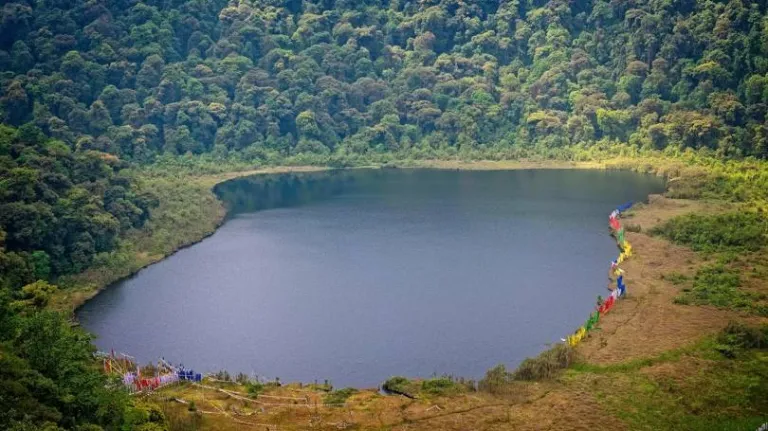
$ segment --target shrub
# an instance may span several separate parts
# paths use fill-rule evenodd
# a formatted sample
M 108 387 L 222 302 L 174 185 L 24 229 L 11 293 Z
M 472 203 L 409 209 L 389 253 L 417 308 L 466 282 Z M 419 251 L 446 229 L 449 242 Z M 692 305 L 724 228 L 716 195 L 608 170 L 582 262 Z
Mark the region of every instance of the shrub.
M 717 337 L 718 343 L 735 348 L 748 349 L 763 349 L 768 348 L 768 325 L 764 324 L 760 327 L 749 326 L 743 323 L 731 321 Z
M 385 381 L 381 388 L 386 392 L 402 395 L 406 396 L 410 398 L 415 398 L 415 396 L 418 391 L 418 385 L 406 378 L 401 376 L 395 376 Z
M 264 391 L 265 387 L 263 383 L 256 381 L 252 381 L 254 382 L 249 382 L 245 384 L 246 388 L 247 391 L 250 396 L 256 397 L 261 393 Z
M 462 391 L 462 389 L 460 385 L 450 377 L 436 377 L 438 378 L 433 378 L 422 381 L 421 386 L 421 391 L 430 395 L 438 395 L 443 396 L 458 393 Z
M 660 235 L 676 243 L 689 246 L 697 251 L 719 251 L 734 249 L 754 251 L 759 249 L 766 244 L 766 221 L 760 214 L 748 212 L 734 212 L 716 215 L 706 215 L 690 214 L 676 217 L 653 229 L 650 233 Z
M 506 392 L 513 379 L 513 374 L 507 371 L 505 365 L 501 364 L 486 371 L 484 378 L 479 381 L 478 386 L 479 390 L 493 394 L 500 394 Z
M 328 405 L 336 406 L 340 406 L 345 404 L 347 399 L 358 392 L 358 390 L 354 388 L 349 387 L 329 392 L 324 397 L 324 403 Z
M 243 373 L 238 373 L 235 379 L 236 382 L 242 384 L 248 383 L 250 380 L 249 376 Z
M 535 358 L 527 358 L 520 364 L 513 374 L 514 380 L 541 380 L 550 379 L 557 375 L 560 371 L 566 368 L 573 362 L 574 356 L 574 350 L 570 347 L 564 344 L 557 344 L 552 348 L 545 351 Z
M 692 288 L 684 290 L 680 295 L 675 298 L 674 302 L 678 304 L 711 305 L 722 308 L 728 308 L 747 311 L 759 315 L 764 315 L 766 306 L 759 301 L 765 296 L 752 292 L 746 291 L 740 288 L 742 283 L 739 271 L 719 263 L 701 267 L 694 276 Z
M 745 299 L 743 293 L 738 288 L 741 284 L 740 274 L 735 270 L 731 269 L 719 264 L 705 266 L 699 269 L 694 277 L 693 288 L 682 295 L 687 296 L 691 303 L 699 305 L 712 305 L 720 307 L 729 307 L 736 306 Z

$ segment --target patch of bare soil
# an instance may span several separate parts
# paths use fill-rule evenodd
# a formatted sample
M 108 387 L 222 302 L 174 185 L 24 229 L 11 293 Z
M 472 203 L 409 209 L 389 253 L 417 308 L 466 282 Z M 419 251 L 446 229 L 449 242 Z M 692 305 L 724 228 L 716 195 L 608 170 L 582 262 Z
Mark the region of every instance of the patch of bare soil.
M 679 305 L 673 303 L 674 297 L 678 295 L 680 288 L 662 277 L 673 272 L 691 276 L 702 262 L 701 258 L 688 248 L 677 246 L 663 239 L 649 236 L 645 233 L 627 233 L 627 239 L 632 245 L 634 255 L 621 266 L 626 272 L 627 297 L 617 303 L 608 315 L 602 317 L 597 331 L 593 331 L 588 340 L 579 346 L 579 351 L 588 362 L 599 364 L 608 364 L 657 355 L 661 352 L 688 344 L 706 334 L 718 331 L 738 314 L 731 311 L 707 307 Z M 652 196 L 649 204 L 636 209 L 633 215 L 623 220 L 626 225 L 639 225 L 642 232 L 646 232 L 654 226 L 676 216 L 691 212 L 712 212 L 722 210 L 722 205 L 695 201 L 669 199 L 659 196 Z
M 509 426 L 490 428 L 496 430 L 605 430 L 620 431 L 628 428 L 621 421 L 607 414 L 590 393 L 580 388 L 570 386 L 564 387 L 551 392 L 544 397 L 532 403 L 515 406 L 510 409 L 512 419 Z

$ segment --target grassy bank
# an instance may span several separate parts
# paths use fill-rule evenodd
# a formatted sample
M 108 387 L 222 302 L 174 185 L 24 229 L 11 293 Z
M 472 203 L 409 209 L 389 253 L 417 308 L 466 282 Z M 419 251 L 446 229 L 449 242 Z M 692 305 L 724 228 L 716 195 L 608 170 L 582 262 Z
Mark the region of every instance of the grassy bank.
M 150 219 L 142 229 L 131 232 L 121 240 L 116 250 L 97 256 L 95 264 L 83 273 L 58 280 L 60 289 L 52 301 L 52 307 L 59 310 L 73 310 L 92 297 L 108 285 L 133 274 L 145 267 L 159 261 L 182 248 L 193 244 L 212 234 L 224 219 L 226 212 L 222 202 L 218 200 L 212 190 L 216 184 L 236 177 L 261 174 L 318 171 L 324 168 L 303 166 L 250 169 L 246 166 L 230 166 L 241 169 L 223 173 L 211 173 L 195 174 L 191 172 L 164 172 L 156 167 L 136 171 L 131 174 L 136 179 L 138 189 L 156 196 L 158 205 L 153 211 Z

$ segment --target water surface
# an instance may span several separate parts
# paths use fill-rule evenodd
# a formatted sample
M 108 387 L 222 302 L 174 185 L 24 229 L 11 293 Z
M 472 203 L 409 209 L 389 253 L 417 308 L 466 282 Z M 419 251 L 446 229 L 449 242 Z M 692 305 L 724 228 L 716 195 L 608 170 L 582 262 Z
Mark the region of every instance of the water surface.
M 405 170 L 366 170 L 334 173 L 263 176 L 231 181 L 216 188 L 231 210 L 228 220 L 214 235 L 106 290 L 80 309 L 77 315 L 84 326 L 98 335 L 97 346 L 129 353 L 144 362 L 162 357 L 204 371 L 229 370 L 289 381 L 331 380 L 336 386 L 374 386 L 392 375 L 423 376 L 448 373 L 473 378 L 481 378 L 485 370 L 502 362 L 513 368 L 525 357 L 535 355 L 579 326 L 593 308 L 596 296 L 606 294 L 608 264 L 618 252 L 607 231 L 607 216 L 614 207 L 628 200 L 644 200 L 648 194 L 664 190 L 660 179 L 631 173 L 569 170 L 469 171 Z

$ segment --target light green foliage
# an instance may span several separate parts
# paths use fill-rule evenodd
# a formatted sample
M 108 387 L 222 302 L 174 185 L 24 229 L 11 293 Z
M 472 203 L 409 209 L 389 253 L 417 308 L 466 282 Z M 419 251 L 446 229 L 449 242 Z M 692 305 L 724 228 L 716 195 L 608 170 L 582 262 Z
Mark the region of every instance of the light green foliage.
M 677 272 L 673 272 L 662 275 L 662 279 L 666 280 L 670 282 L 675 285 L 680 285 L 688 281 L 689 277 L 681 273 Z
M 246 388 L 249 395 L 253 397 L 258 397 L 259 394 L 263 392 L 265 388 L 264 384 L 261 383 L 257 381 L 252 381 L 254 382 L 249 382 L 246 384 Z
M 57 287 L 43 280 L 39 280 L 35 282 L 22 287 L 21 292 L 24 304 L 34 307 L 41 308 L 45 307 L 50 299 L 52 294 L 56 293 Z
M 413 398 L 417 395 L 420 386 L 415 382 L 401 376 L 396 376 L 386 380 L 382 385 L 382 389 L 387 392 L 403 395 Z

